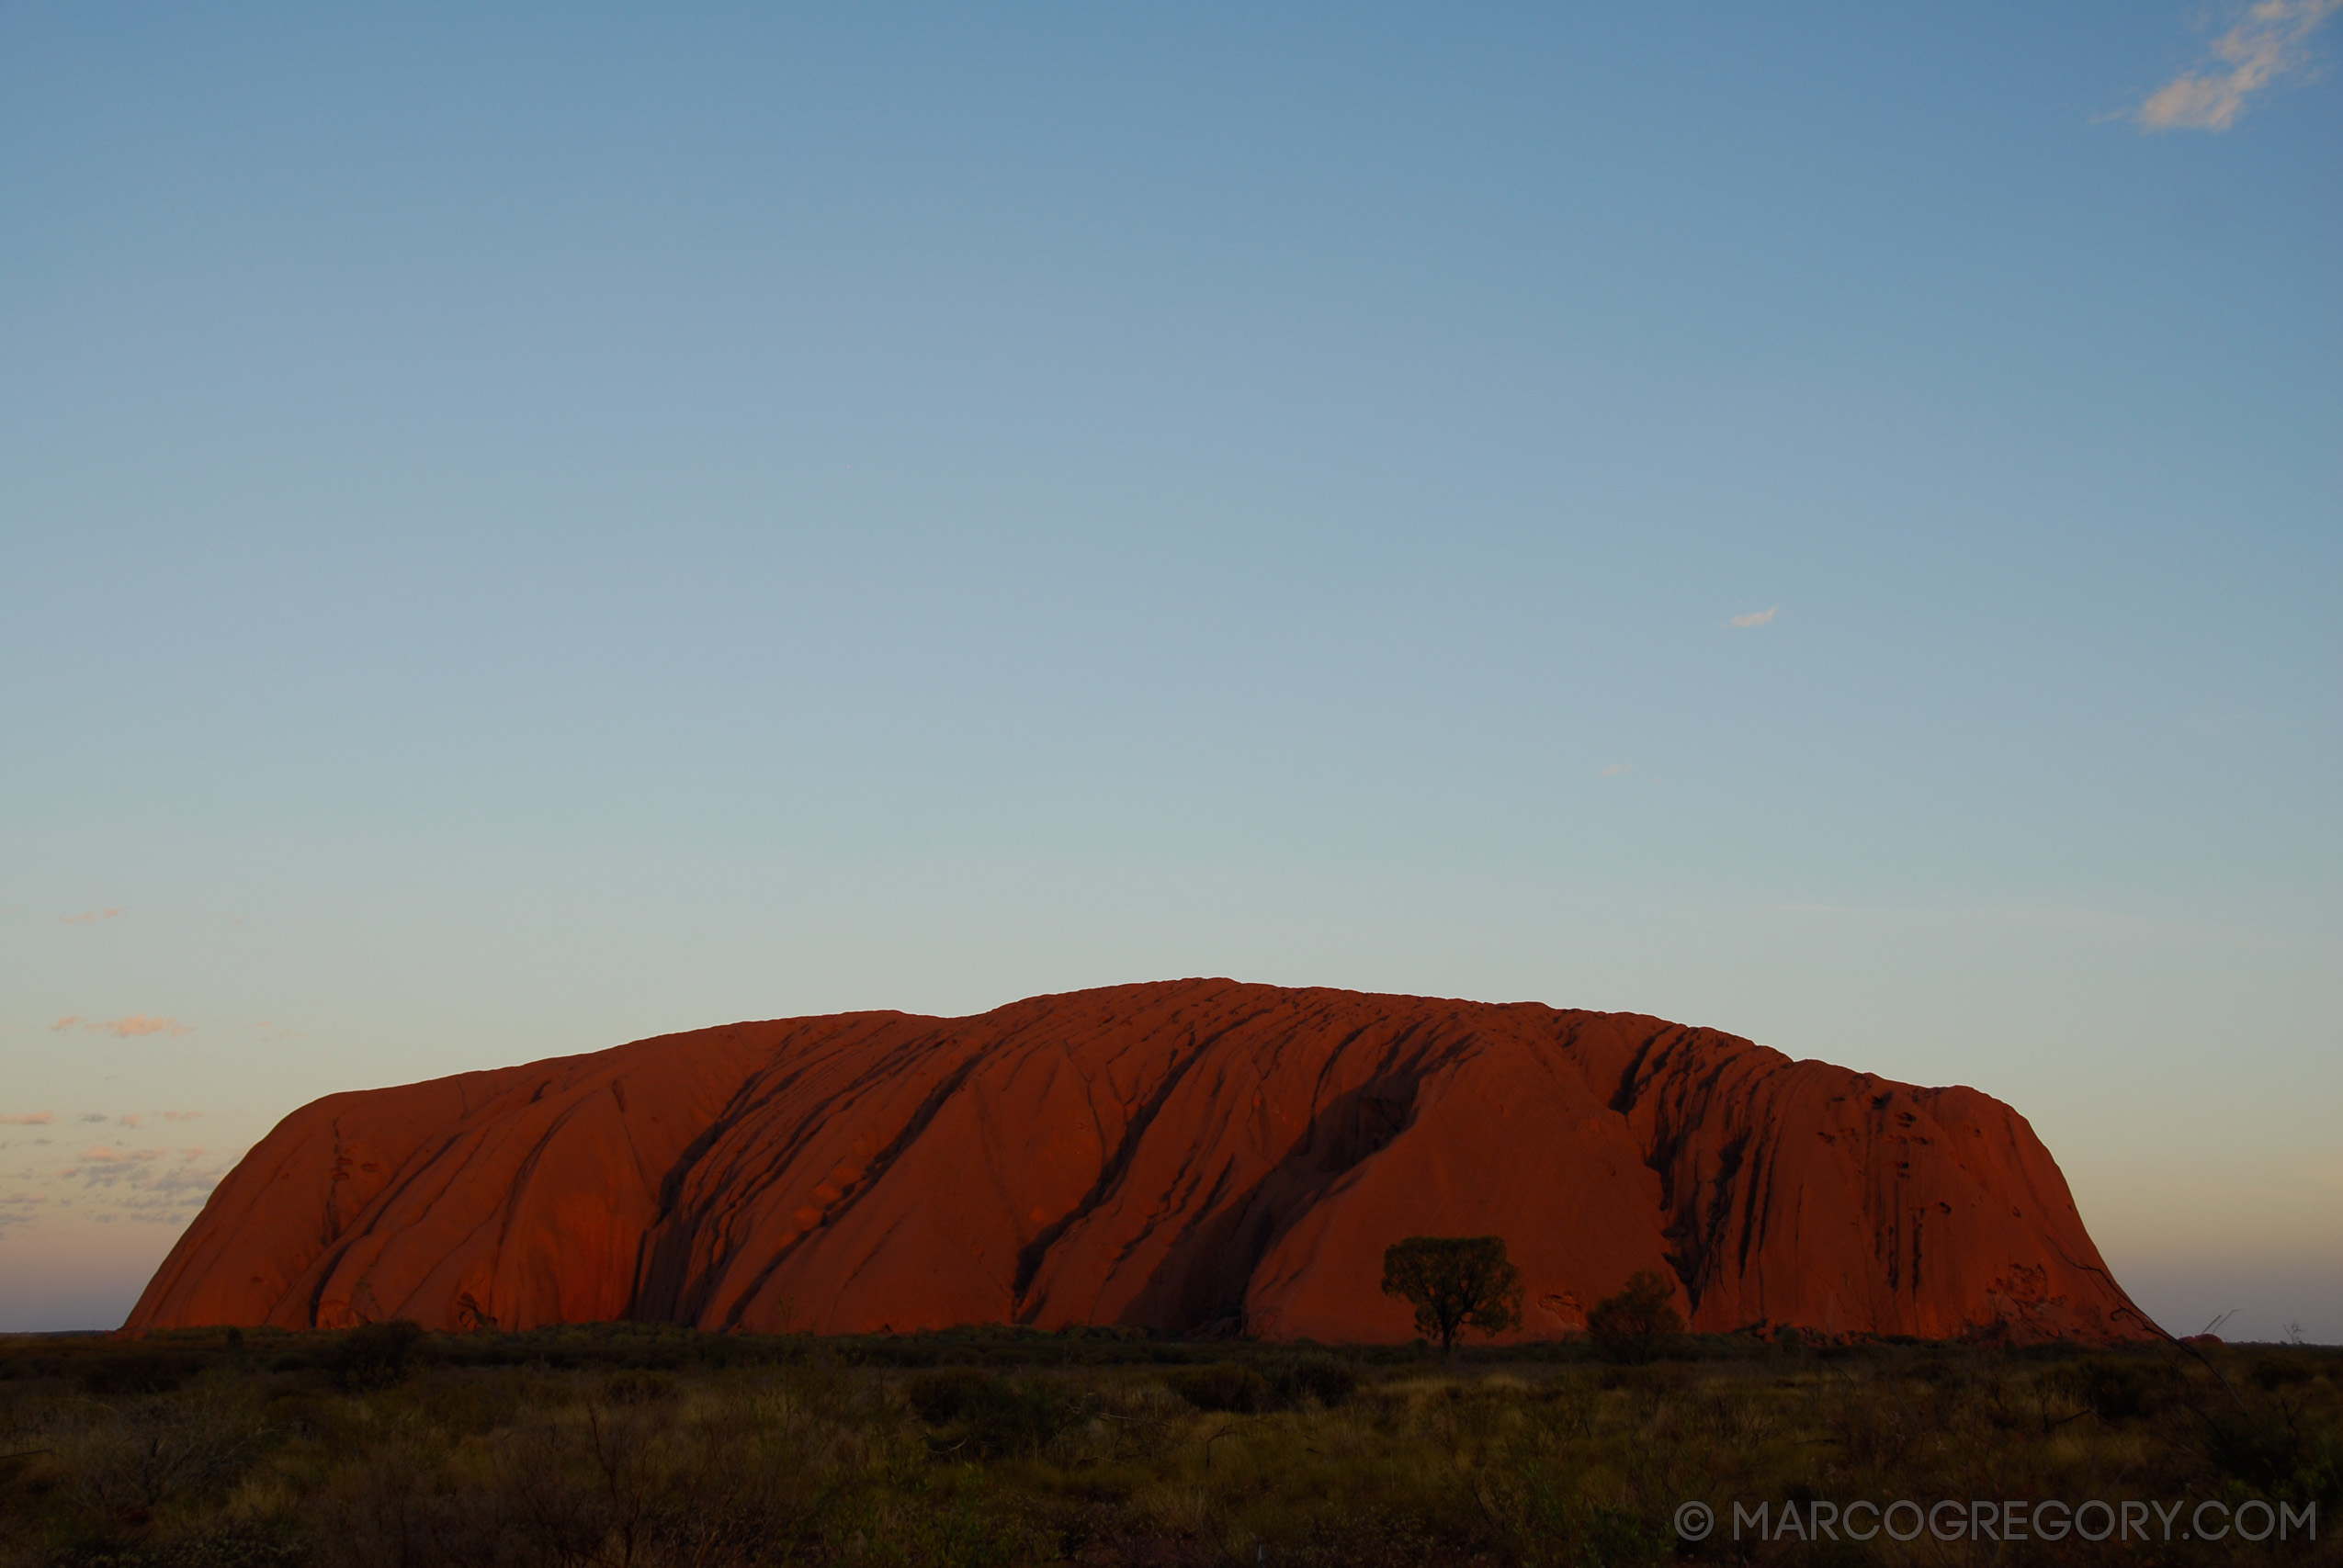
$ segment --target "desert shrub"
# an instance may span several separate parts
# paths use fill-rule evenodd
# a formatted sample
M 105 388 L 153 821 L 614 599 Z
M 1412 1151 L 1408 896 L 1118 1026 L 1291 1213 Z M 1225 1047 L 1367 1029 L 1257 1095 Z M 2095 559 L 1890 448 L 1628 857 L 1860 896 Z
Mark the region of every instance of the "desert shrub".
M 2302 1432 L 2281 1412 L 2266 1408 L 2218 1409 L 2202 1416 L 2202 1449 L 2207 1460 L 2219 1471 L 2258 1490 L 2269 1490 L 2292 1478 L 2307 1456 Z
M 1682 1333 L 1684 1323 L 1673 1305 L 1673 1290 L 1658 1275 L 1646 1269 L 1632 1276 L 1624 1291 L 1599 1303 L 1588 1314 L 1589 1333 L 1599 1351 L 1608 1359 L 1644 1363 L 1657 1357 L 1668 1340 Z
M 1946 1353 L 1940 1348 L 1932 1348 L 1913 1365 L 1912 1375 L 1921 1381 L 1934 1386 L 1956 1390 L 1966 1386 L 1973 1380 L 1973 1371 L 1966 1360 Z
M 1361 1506 L 1333 1506 L 1314 1510 L 1293 1538 L 1284 1543 L 1276 1560 L 1314 1568 L 1441 1568 L 1475 1559 L 1458 1551 L 1451 1529 L 1412 1509 L 1381 1509 Z
M 1574 1510 L 1571 1521 L 1579 1547 L 1577 1556 L 1580 1562 L 1602 1564 L 1606 1568 L 1629 1568 L 1636 1564 L 1659 1564 L 1668 1561 L 1673 1542 L 1667 1529 L 1645 1511 L 1600 1504 L 1585 1504 Z
M 947 1564 L 961 1568 L 1004 1568 L 1058 1557 L 1011 1506 L 965 1491 L 954 1495 L 944 1506 L 892 1518 L 881 1531 L 880 1549 L 891 1556 L 898 1551 L 913 1562 Z
M 85 1391 L 100 1398 L 162 1394 L 177 1390 L 199 1371 L 201 1362 L 190 1354 L 141 1349 L 106 1355 L 82 1368 L 78 1381 Z
M 323 1386 L 279 1386 L 268 1392 L 261 1415 L 262 1424 L 271 1432 L 338 1449 L 356 1441 L 360 1428 L 345 1401 Z
M 606 1400 L 618 1404 L 651 1404 L 673 1398 L 678 1390 L 674 1377 L 660 1371 L 628 1369 L 613 1372 L 603 1381 L 603 1394 Z
M 1167 1376 L 1166 1382 L 1191 1404 L 1203 1411 L 1256 1414 L 1271 1408 L 1277 1403 L 1270 1381 L 1251 1367 L 1226 1361 L 1181 1371 Z
M 803 1561 L 819 1465 L 809 1453 L 845 1435 L 779 1402 L 719 1388 L 690 1419 L 679 1419 L 674 1402 L 532 1410 L 521 1423 L 451 1450 L 413 1427 L 394 1427 L 338 1472 L 312 1506 L 319 1551 L 327 1568 L 462 1568 L 490 1563 L 526 1568 L 723 1568 L 755 1562 Z
M 1593 1378 L 1597 1387 L 1606 1390 L 1624 1391 L 1647 1400 L 1661 1397 L 1677 1386 L 1677 1380 L 1670 1376 L 1670 1369 L 1638 1364 L 1622 1366 L 1606 1366 L 1596 1371 Z
M 2100 1356 L 2072 1362 L 2057 1369 L 2051 1376 L 2052 1385 L 2106 1422 L 2119 1422 L 2137 1418 L 2150 1407 L 2152 1379 L 2140 1363 L 2113 1357 Z
M 209 1384 L 189 1397 L 152 1396 L 89 1409 L 87 1422 L 66 1441 L 73 1487 L 80 1501 L 95 1514 L 139 1522 L 166 1502 L 225 1481 L 244 1466 L 260 1435 L 260 1427 L 242 1392 Z
M 329 1486 L 311 1503 L 320 1558 L 334 1568 L 437 1568 L 457 1562 L 498 1561 L 501 1515 L 508 1512 L 502 1488 L 476 1485 L 460 1491 L 446 1483 L 440 1457 L 402 1433 L 368 1448 L 355 1461 L 338 1468 Z
M 511 1374 L 471 1373 L 448 1377 L 436 1382 L 424 1391 L 417 1404 L 423 1417 L 434 1427 L 454 1437 L 478 1435 L 514 1424 L 523 1403 L 523 1380 Z
M 117 1555 L 111 1561 L 120 1568 L 299 1568 L 310 1559 L 310 1544 L 289 1520 L 233 1519 L 153 1544 L 132 1554 Z M 104 1563 L 92 1560 L 85 1568 L 104 1568 Z
M 1330 1409 L 1345 1404 L 1356 1390 L 1360 1380 L 1355 1369 L 1330 1356 L 1308 1355 L 1273 1362 L 1266 1374 L 1275 1404 L 1282 1408 L 1296 1408 L 1310 1401 Z
M 945 1426 L 958 1419 L 965 1410 L 980 1401 L 982 1386 L 996 1382 L 990 1374 L 968 1367 L 949 1367 L 919 1373 L 905 1384 L 907 1402 L 922 1420 L 932 1426 Z
M 327 1365 L 338 1387 L 352 1392 L 385 1387 L 402 1381 L 413 1369 L 416 1351 L 424 1333 L 418 1325 L 407 1319 L 396 1318 L 383 1322 L 367 1324 L 345 1332 L 327 1355 Z
M 942 1451 L 958 1453 L 966 1450 L 970 1457 L 998 1457 L 1033 1453 L 1084 1417 L 1082 1400 L 1071 1387 L 1054 1378 L 1031 1375 L 1007 1379 L 975 1368 L 952 1368 L 920 1373 L 906 1384 L 907 1402 L 924 1423 L 941 1429 Z
M 2319 1364 L 2310 1357 L 2298 1352 L 2279 1351 L 2262 1355 L 2254 1360 L 2249 1376 L 2253 1384 L 2263 1391 L 2278 1391 L 2308 1382 L 2319 1374 Z

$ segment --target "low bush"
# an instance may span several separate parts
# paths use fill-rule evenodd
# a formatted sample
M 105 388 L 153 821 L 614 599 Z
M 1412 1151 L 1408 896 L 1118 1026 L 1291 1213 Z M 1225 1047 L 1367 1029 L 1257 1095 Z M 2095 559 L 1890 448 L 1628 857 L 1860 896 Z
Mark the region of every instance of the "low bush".
M 1267 1376 L 1280 1408 L 1300 1408 L 1311 1402 L 1330 1409 L 1349 1402 L 1362 1380 L 1356 1369 L 1330 1355 L 1306 1356 L 1272 1363 Z
M 1601 1302 L 1588 1313 L 1588 1332 L 1597 1349 L 1608 1359 L 1642 1363 L 1655 1359 L 1670 1340 L 1683 1333 L 1684 1322 L 1672 1303 L 1673 1289 L 1656 1273 L 1642 1270 L 1632 1276 L 1622 1292 Z M 1785 1348 L 1797 1348 L 1794 1329 L 1785 1338 Z
M 1279 1403 L 1269 1379 L 1251 1367 L 1230 1362 L 1220 1362 L 1206 1366 L 1178 1371 L 1168 1375 L 1165 1382 L 1193 1406 L 1202 1411 L 1259 1414 L 1274 1407 Z
M 96 1359 L 82 1369 L 78 1380 L 85 1392 L 98 1397 L 139 1396 L 170 1393 L 181 1387 L 198 1371 L 202 1362 L 193 1354 L 139 1349 Z
M 403 1380 L 412 1370 L 424 1331 L 411 1320 L 396 1319 L 365 1325 L 344 1333 L 326 1356 L 326 1364 L 337 1386 L 348 1392 L 386 1387 Z
M 975 1368 L 949 1368 L 916 1374 L 905 1386 L 906 1401 L 921 1420 L 937 1430 L 934 1443 L 937 1451 L 973 1458 L 1031 1456 L 1085 1416 L 1084 1402 L 1076 1388 L 1058 1378 L 1029 1373 L 1005 1377 Z

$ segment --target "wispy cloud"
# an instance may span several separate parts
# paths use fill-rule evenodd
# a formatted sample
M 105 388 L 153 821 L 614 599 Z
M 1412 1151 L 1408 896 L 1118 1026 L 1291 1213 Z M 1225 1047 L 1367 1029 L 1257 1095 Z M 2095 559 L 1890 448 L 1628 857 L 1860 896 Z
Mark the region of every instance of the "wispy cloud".
M 86 1112 L 76 1118 L 79 1122 L 85 1124 L 103 1123 L 110 1119 L 103 1112 Z
M 2343 6 L 2343 0 L 2257 0 L 2235 25 L 2211 43 L 2211 69 L 2181 73 L 2148 96 L 2133 117 L 2143 130 L 2200 130 L 2220 131 L 2232 128 L 2250 96 L 2283 79 L 2306 73 L 2312 62 L 2311 36 Z
M 1620 776 L 1631 772 L 1634 764 L 1613 763 L 1605 766 L 1600 770 L 1600 777 L 1610 778 Z
M 46 1125 L 53 1123 L 55 1118 L 52 1112 L 43 1111 L 22 1114 L 0 1116 L 0 1125 Z
M 1748 629 L 1767 625 L 1773 621 L 1778 613 L 1778 605 L 1758 612 L 1750 612 L 1730 617 L 1727 624 L 1730 627 L 1737 629 Z
M 99 1032 L 111 1033 L 123 1038 L 131 1038 L 156 1034 L 183 1035 L 192 1032 L 192 1027 L 170 1017 L 159 1018 L 140 1014 L 91 1026 Z
M 68 1031 L 77 1027 L 86 1032 L 109 1034 L 127 1039 L 159 1034 L 176 1036 L 192 1032 L 193 1027 L 173 1018 L 136 1014 L 111 1021 L 88 1020 L 77 1015 L 63 1015 L 50 1026 L 52 1032 Z
M 199 1118 L 203 1113 L 198 1111 L 165 1111 L 160 1113 L 165 1121 L 176 1122 L 190 1122 Z
M 53 1173 L 56 1180 L 77 1180 L 83 1190 L 82 1217 L 102 1223 L 118 1219 L 182 1224 L 235 1161 L 232 1154 L 200 1147 L 126 1150 L 110 1145 L 87 1148 L 76 1164 Z
M 125 907 L 114 907 L 97 910 L 89 910 L 61 917 L 58 923 L 69 925 L 93 923 L 112 919 L 125 913 Z
M 40 1206 L 49 1202 L 46 1193 L 13 1193 L 0 1196 L 0 1239 L 6 1238 L 12 1224 L 23 1224 L 34 1219 L 40 1212 Z

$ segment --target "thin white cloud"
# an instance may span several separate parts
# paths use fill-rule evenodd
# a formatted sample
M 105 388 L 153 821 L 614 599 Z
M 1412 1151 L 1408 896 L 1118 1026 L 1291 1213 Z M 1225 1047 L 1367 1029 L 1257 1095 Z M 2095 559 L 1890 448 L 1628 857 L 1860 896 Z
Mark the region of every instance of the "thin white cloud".
M 55 1118 L 52 1112 L 43 1111 L 21 1114 L 0 1116 L 0 1125 L 45 1125 L 53 1123 Z
M 1737 629 L 1748 629 L 1767 625 L 1773 621 L 1778 613 L 1778 604 L 1760 612 L 1750 612 L 1730 617 L 1727 624 L 1731 627 Z
M 2132 117 L 2143 130 L 2197 130 L 2221 131 L 2231 129 L 2252 96 L 2286 78 L 2304 73 L 2312 64 L 2311 36 L 2343 6 L 2343 0 L 2257 0 L 2235 25 L 2211 43 L 2212 69 L 2181 73 L 2148 96 Z
M 88 910 L 71 915 L 61 917 L 58 923 L 64 924 L 81 924 L 101 922 L 117 918 L 126 912 L 125 907 L 114 907 L 99 910 Z
M 160 1113 L 165 1121 L 176 1122 L 190 1122 L 199 1118 L 203 1113 L 198 1111 L 164 1111 Z
M 1600 769 L 1600 777 L 1610 778 L 1623 775 L 1632 771 L 1634 764 L 1613 763 Z

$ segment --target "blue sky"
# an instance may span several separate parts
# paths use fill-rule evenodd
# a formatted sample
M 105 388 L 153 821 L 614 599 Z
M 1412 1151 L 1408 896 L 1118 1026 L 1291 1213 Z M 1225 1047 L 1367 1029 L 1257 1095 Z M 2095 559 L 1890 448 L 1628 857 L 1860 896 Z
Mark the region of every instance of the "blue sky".
M 1649 1011 L 1921 1083 L 1971 1082 L 2025 1111 L 2058 1156 L 2118 1276 L 2176 1330 L 2236 1307 L 2236 1332 L 2342 1339 L 2343 602 L 2343 27 L 2330 0 L 2270 6 L 779 8 L 11 7 L 0 13 L 0 1328 L 114 1323 L 221 1166 L 309 1097 L 732 1020 L 876 1006 L 967 1013 L 1041 990 L 1193 974 Z

